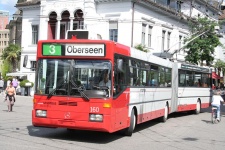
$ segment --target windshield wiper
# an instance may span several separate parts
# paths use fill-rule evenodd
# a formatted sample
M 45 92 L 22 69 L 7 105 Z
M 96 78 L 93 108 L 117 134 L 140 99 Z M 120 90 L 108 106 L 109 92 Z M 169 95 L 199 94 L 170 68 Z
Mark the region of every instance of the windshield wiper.
M 94 88 L 98 90 L 108 90 L 111 89 L 107 86 L 101 86 L 93 85 L 93 89 Z
M 74 60 L 71 60 L 70 69 L 71 74 L 69 78 L 69 82 L 76 88 L 81 95 L 83 97 L 87 100 L 90 100 L 88 96 L 82 91 L 82 88 L 78 87 L 76 83 L 72 80 L 73 74 L 74 76 L 73 71 L 73 66 L 75 70 L 75 68 L 76 64 Z
M 83 98 L 84 97 L 86 100 L 90 100 L 88 96 L 83 92 L 82 88 L 78 87 L 76 83 L 72 80 L 70 80 L 71 84 L 76 88 Z
M 55 91 L 60 87 L 65 85 L 67 82 L 66 81 L 68 80 L 63 80 L 62 82 L 58 84 L 59 85 L 48 94 L 47 99 L 50 99 Z

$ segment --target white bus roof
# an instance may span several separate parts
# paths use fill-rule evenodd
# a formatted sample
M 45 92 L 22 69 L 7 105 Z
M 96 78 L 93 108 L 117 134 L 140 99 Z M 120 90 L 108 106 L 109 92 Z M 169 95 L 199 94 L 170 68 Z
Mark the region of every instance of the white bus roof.
M 154 55 L 152 53 L 148 52 L 148 53 L 138 50 L 134 48 L 131 48 L 131 57 L 139 59 L 144 61 L 151 62 L 151 63 L 160 65 L 166 67 L 172 68 L 173 64 L 173 62 L 172 62 L 168 59 L 164 59 Z

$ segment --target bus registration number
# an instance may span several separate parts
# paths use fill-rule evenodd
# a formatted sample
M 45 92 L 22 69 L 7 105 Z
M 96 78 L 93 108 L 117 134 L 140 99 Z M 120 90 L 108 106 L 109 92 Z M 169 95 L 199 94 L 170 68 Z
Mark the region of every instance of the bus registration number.
M 99 112 L 99 107 L 90 107 L 90 112 Z

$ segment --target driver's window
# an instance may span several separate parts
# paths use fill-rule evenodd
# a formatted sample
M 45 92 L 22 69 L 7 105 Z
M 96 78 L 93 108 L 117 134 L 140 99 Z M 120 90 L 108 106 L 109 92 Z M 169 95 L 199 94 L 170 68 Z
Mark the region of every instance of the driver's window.
M 128 84 L 129 78 L 129 73 L 127 67 L 128 69 L 128 59 L 122 56 L 120 56 L 116 55 L 114 59 L 114 65 L 115 63 L 114 70 L 114 78 L 113 76 L 114 83 L 113 88 L 114 86 L 114 97 L 118 95 L 123 92 L 126 88 Z M 123 62 L 122 71 L 117 70 L 117 59 L 122 59 Z

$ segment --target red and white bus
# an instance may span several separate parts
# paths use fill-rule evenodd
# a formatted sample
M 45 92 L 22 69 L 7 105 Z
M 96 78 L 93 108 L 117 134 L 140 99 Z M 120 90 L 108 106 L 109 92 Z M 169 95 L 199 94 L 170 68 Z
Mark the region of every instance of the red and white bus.
M 158 57 L 112 41 L 104 40 L 74 39 L 58 40 L 43 40 L 38 42 L 36 79 L 32 115 L 32 122 L 34 126 L 73 129 L 99 131 L 111 133 L 122 129 L 126 135 L 132 135 L 135 125 L 160 117 L 162 121 L 166 121 L 169 113 L 192 110 L 199 114 L 201 108 L 209 107 L 211 95 L 211 73 L 210 69 L 190 65 L 177 63 L 164 59 Z M 106 86 L 98 84 L 103 80 L 104 74 L 108 75 L 109 79 Z M 199 84 L 194 84 L 196 80 Z

